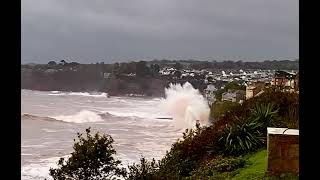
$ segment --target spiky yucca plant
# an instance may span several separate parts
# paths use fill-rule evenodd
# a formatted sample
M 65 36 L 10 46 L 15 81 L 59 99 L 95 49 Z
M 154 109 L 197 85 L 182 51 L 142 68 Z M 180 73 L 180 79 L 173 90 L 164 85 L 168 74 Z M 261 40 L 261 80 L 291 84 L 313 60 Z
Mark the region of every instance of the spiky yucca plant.
M 278 113 L 279 109 L 276 108 L 275 105 L 271 104 L 272 103 L 268 103 L 266 104 L 256 104 L 252 110 L 251 116 L 250 117 L 251 121 L 255 122 L 259 124 L 259 129 L 265 136 L 267 132 L 267 127 L 271 127 L 275 126 L 280 125 L 278 121 Z
M 226 154 L 236 155 L 239 155 L 256 149 L 259 148 L 264 141 L 263 135 L 259 130 L 260 125 L 261 127 L 261 123 L 260 123 L 251 119 L 247 119 L 249 120 L 239 121 L 236 123 L 231 124 L 227 124 L 224 130 L 224 132 L 222 136 L 219 140 L 219 142 L 224 144 Z
M 248 119 L 244 120 L 240 120 L 238 117 L 234 117 L 238 120 L 231 124 L 227 124 L 225 128 L 222 136 L 219 140 L 219 142 L 223 142 L 226 152 L 230 154 L 237 155 L 255 150 L 265 143 L 266 139 L 266 131 L 267 127 L 274 126 L 278 119 L 278 110 L 273 104 L 267 103 L 269 104 L 256 104 L 252 110 L 251 114 Z

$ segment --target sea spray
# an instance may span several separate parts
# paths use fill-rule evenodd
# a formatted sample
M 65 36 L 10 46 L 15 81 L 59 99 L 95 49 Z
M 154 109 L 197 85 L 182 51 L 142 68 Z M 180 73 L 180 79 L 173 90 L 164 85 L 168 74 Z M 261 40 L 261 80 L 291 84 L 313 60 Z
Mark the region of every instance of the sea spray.
M 103 121 L 101 117 L 102 116 L 100 116 L 94 112 L 86 110 L 83 110 L 73 115 L 62 115 L 54 117 L 53 118 L 61 121 L 75 123 L 80 123 L 95 122 L 99 122 Z
M 198 90 L 193 88 L 193 86 L 188 82 L 187 82 L 181 86 L 180 84 L 170 84 L 168 88 L 165 89 L 165 94 L 166 98 L 162 100 L 160 108 L 170 114 L 173 119 L 174 124 L 177 129 L 194 128 L 198 119 L 201 126 L 207 126 L 210 124 L 209 117 L 210 110 L 207 102 Z

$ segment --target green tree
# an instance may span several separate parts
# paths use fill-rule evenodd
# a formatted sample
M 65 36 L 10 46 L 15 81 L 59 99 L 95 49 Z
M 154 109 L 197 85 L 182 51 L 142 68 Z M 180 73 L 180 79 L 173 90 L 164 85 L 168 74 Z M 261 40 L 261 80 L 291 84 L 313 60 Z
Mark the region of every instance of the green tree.
M 69 158 L 70 159 L 65 160 L 62 157 L 58 162 L 58 168 L 54 169 L 50 168 L 50 174 L 55 180 L 76 179 L 96 180 L 109 179 L 116 179 L 116 177 L 126 177 L 126 172 L 125 168 L 121 168 L 117 167 L 121 164 L 121 161 L 117 160 L 113 157 L 116 153 L 112 145 L 114 141 L 110 135 L 101 135 L 98 133 L 92 136 L 90 133 L 90 127 L 86 131 L 86 137 L 83 137 L 81 133 L 77 133 L 79 141 L 75 143 L 73 147 L 74 151 Z

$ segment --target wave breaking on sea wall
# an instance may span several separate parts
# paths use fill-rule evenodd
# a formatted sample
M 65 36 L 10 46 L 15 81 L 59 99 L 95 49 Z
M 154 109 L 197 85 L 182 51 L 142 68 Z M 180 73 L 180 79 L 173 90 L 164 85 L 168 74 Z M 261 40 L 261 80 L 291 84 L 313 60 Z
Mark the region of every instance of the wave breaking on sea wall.
M 168 88 L 165 89 L 165 99 L 162 100 L 160 105 L 161 109 L 165 111 L 170 114 L 173 119 L 174 124 L 177 129 L 194 128 L 198 119 L 200 126 L 206 126 L 210 125 L 209 117 L 210 109 L 206 100 L 197 89 L 196 89 L 187 81 L 184 85 L 176 84 L 170 84 Z

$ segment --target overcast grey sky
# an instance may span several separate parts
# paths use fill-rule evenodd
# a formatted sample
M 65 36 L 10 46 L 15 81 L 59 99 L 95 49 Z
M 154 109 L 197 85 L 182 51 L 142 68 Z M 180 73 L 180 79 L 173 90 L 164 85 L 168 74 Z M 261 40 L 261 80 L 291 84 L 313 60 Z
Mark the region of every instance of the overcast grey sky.
M 267 59 L 293 59 L 299 57 L 299 10 L 298 0 L 22 0 L 22 26 L 21 59 L 22 63 L 46 63 L 51 60 L 58 61 L 62 59 L 84 63 L 99 62 L 103 61 L 107 63 L 136 60 L 169 59 L 189 59 L 210 60 L 214 59 L 221 60 L 225 59 L 249 61 L 259 61 Z

